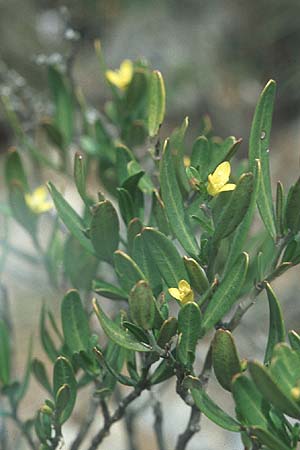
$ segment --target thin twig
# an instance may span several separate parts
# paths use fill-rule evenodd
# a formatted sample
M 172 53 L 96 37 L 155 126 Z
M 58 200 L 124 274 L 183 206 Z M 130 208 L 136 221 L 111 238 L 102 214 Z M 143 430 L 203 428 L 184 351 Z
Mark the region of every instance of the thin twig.
M 78 433 L 76 437 L 71 445 L 70 450 L 77 450 L 79 449 L 87 434 L 95 418 L 97 407 L 98 409 L 98 401 L 97 403 L 93 397 L 91 401 L 89 410 L 87 415 L 80 428 Z
M 191 411 L 189 420 L 186 428 L 183 433 L 179 435 L 175 449 L 176 450 L 185 450 L 187 445 L 194 434 L 200 431 L 201 411 L 193 404 L 191 407 Z M 199 375 L 199 379 L 204 390 L 207 388 L 208 383 L 211 371 L 212 363 L 212 350 L 211 345 L 206 355 L 206 356 L 201 374 Z M 186 394 L 185 401 L 189 405 L 191 401 L 188 394 Z
M 156 437 L 157 445 L 159 450 L 166 450 L 166 446 L 164 437 L 163 428 L 163 413 L 162 411 L 161 402 L 153 396 L 152 395 L 153 401 L 154 425 L 154 429 Z
M 135 427 L 134 427 L 136 416 L 137 418 L 137 412 L 135 409 L 134 411 L 129 408 L 128 408 L 125 415 L 124 416 L 124 423 L 126 432 L 127 440 L 127 446 L 128 450 L 138 450 L 137 443 L 136 445 Z M 116 386 L 115 393 L 116 403 L 119 404 L 122 400 L 122 398 L 120 390 L 118 386 Z
M 103 440 L 108 434 L 112 425 L 116 422 L 120 420 L 124 415 L 128 406 L 141 395 L 141 394 L 148 386 L 148 382 L 147 377 L 150 366 L 144 368 L 143 374 L 140 381 L 136 386 L 133 391 L 122 400 L 117 408 L 113 414 L 105 421 L 103 426 L 99 432 L 93 438 L 88 450 L 96 450 Z

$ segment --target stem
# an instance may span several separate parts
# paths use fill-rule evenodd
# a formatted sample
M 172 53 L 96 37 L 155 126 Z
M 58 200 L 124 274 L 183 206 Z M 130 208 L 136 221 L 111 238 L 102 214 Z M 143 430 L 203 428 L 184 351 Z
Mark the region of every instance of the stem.
M 160 401 L 154 398 L 153 410 L 154 416 L 154 429 L 156 437 L 157 445 L 159 450 L 166 450 L 166 446 L 163 431 L 163 414 Z
M 141 395 L 141 393 L 148 387 L 148 383 L 147 376 L 150 368 L 150 364 L 144 368 L 141 379 L 132 392 L 123 399 L 115 411 L 112 416 L 104 417 L 104 424 L 100 431 L 93 438 L 88 450 L 96 450 L 103 440 L 108 434 L 112 425 L 123 417 L 126 412 L 127 407 L 137 398 Z
M 96 412 L 98 407 L 98 403 L 92 397 L 90 407 L 88 413 L 83 422 L 76 437 L 72 443 L 70 447 L 70 450 L 75 450 L 79 449 L 87 434 L 95 418 Z
M 186 428 L 183 433 L 179 435 L 175 449 L 176 450 L 185 450 L 189 441 L 194 435 L 196 433 L 200 431 L 201 411 L 193 404 L 191 407 L 191 411 L 189 420 Z M 201 374 L 199 375 L 199 379 L 202 385 L 202 389 L 206 390 L 208 383 L 211 371 L 212 365 L 212 349 L 211 345 L 206 355 L 206 356 Z M 185 402 L 189 405 L 191 401 L 186 394 Z
M 127 439 L 127 445 L 129 450 L 138 450 L 136 442 L 135 431 L 134 422 L 137 415 L 137 411 L 133 411 L 129 409 L 128 408 L 124 417 L 124 422 L 126 431 Z M 118 404 L 122 401 L 122 397 L 119 389 L 117 385 L 116 387 L 115 393 L 116 401 Z

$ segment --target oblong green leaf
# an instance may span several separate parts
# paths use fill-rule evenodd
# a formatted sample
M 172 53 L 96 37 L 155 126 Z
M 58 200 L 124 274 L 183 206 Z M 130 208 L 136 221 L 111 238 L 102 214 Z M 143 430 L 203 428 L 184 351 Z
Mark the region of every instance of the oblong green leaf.
M 254 177 L 253 184 L 253 189 L 250 201 L 249 206 L 245 215 L 241 222 L 238 226 L 234 233 L 233 238 L 230 244 L 230 249 L 225 266 L 224 273 L 231 267 L 240 253 L 244 250 L 244 246 L 251 226 L 253 221 L 253 217 L 255 212 L 257 195 L 260 184 L 261 172 L 261 165 L 260 160 L 256 159 L 255 162 L 255 166 L 253 176 Z
M 92 244 L 99 258 L 110 263 L 112 262 L 114 251 L 118 248 L 119 240 L 119 222 L 117 213 L 111 202 L 106 200 L 97 204 L 93 210 L 91 223 L 90 226 L 90 235 Z
M 241 427 L 240 423 L 233 418 L 217 405 L 208 395 L 203 389 L 199 388 L 191 388 L 191 393 L 193 398 L 196 405 L 203 414 L 219 426 L 229 431 L 236 432 L 241 432 Z
M 158 133 L 159 128 L 163 121 L 165 113 L 165 105 L 166 99 L 165 88 L 163 79 L 162 74 L 156 70 L 151 73 L 150 80 L 149 89 L 148 112 L 148 131 L 150 136 L 153 137 Z
M 253 189 L 253 174 L 248 173 L 242 175 L 239 180 L 235 189 L 231 195 L 230 200 L 218 215 L 215 224 L 215 229 L 213 237 L 214 241 L 218 241 L 230 235 L 238 226 L 244 218 L 249 207 Z
M 235 376 L 232 382 L 232 392 L 236 405 L 236 410 L 242 424 L 249 426 L 260 426 L 264 428 L 268 428 L 268 420 L 265 413 L 265 401 L 252 380 L 245 375 L 241 374 Z
M 52 395 L 52 390 L 48 377 L 44 364 L 38 359 L 36 357 L 32 362 L 32 371 L 37 381 Z
M 114 342 L 120 346 L 127 349 L 142 352 L 147 352 L 151 351 L 151 347 L 145 344 L 140 342 L 131 334 L 127 332 L 107 316 L 98 305 L 96 300 L 94 298 L 93 303 L 93 307 L 99 321 L 106 335 Z
M 113 255 L 115 268 L 120 284 L 125 291 L 129 293 L 132 288 L 137 282 L 141 280 L 145 280 L 145 276 L 142 271 L 131 257 L 121 250 L 117 250 Z
M 273 352 L 275 345 L 281 342 L 285 342 L 285 329 L 281 307 L 281 306 L 274 292 L 269 283 L 265 282 L 265 286 L 267 294 L 269 306 L 269 327 L 268 340 L 264 360 L 265 364 L 269 363 L 272 357 Z
M 179 337 L 176 354 L 178 358 L 183 365 L 189 366 L 193 364 L 195 357 L 195 353 L 197 342 L 200 336 L 202 315 L 199 306 L 194 302 L 187 302 L 180 310 L 178 316 L 178 329 Z
M 142 328 L 146 330 L 153 328 L 155 317 L 155 302 L 152 291 L 148 284 L 143 280 L 141 280 L 134 286 L 130 292 L 129 297 L 129 305 L 130 315 L 133 321 Z
M 205 271 L 195 259 L 184 256 L 183 258 L 185 266 L 189 275 L 190 281 L 191 281 L 191 285 L 200 295 L 204 292 L 209 288 L 209 284 Z
M 109 298 L 113 300 L 126 300 L 128 296 L 128 295 L 124 290 L 117 286 L 111 284 L 99 279 L 95 280 L 94 279 L 92 286 L 92 290 L 99 294 L 101 296 Z
M 242 288 L 246 277 L 249 261 L 249 257 L 247 253 L 242 253 L 237 259 L 231 270 L 227 273 L 209 302 L 204 314 L 202 325 L 204 330 L 207 331 L 223 317 L 231 308 L 237 299 Z
M 70 416 L 72 412 L 75 405 L 77 392 L 77 383 L 74 374 L 73 369 L 70 363 L 67 358 L 61 356 L 57 358 L 54 366 L 53 375 L 53 388 L 54 396 L 56 397 L 60 388 L 67 384 L 70 390 L 70 394 L 69 399 L 60 417 L 60 423 L 64 423 Z
M 295 234 L 300 230 L 300 176 L 297 181 L 290 189 L 288 195 L 286 206 L 286 210 L 285 214 L 287 227 Z
M 261 217 L 270 236 L 274 239 L 276 238 L 276 229 L 274 212 L 272 198 L 272 194 L 270 178 L 269 157 L 270 139 L 270 135 L 272 123 L 272 118 L 276 88 L 276 84 L 274 80 L 270 80 L 265 87 L 262 92 L 256 107 L 251 128 L 249 143 L 249 161 L 250 169 L 253 173 L 255 165 L 255 159 L 260 159 L 262 172 L 260 187 L 257 197 L 257 202 Z
M 292 450 L 293 447 L 285 443 L 278 437 L 271 432 L 263 428 L 259 427 L 252 427 L 251 430 L 251 435 L 255 436 L 259 441 L 261 443 L 265 445 L 271 450 L 278 450 L 276 449 L 285 450 Z
M 150 227 L 145 227 L 141 233 L 145 244 L 148 255 L 166 283 L 168 287 L 177 287 L 179 281 L 183 279 L 188 281 L 188 276 L 182 259 L 173 243 L 162 233 Z
M 212 344 L 212 357 L 213 365 L 216 377 L 223 388 L 231 392 L 231 388 L 232 380 L 233 376 L 241 372 L 241 366 L 237 351 L 233 337 L 231 333 L 227 330 L 220 329 L 216 331 Z
M 199 252 L 199 249 L 194 237 L 187 215 L 184 209 L 182 197 L 176 176 L 174 167 L 172 149 L 169 141 L 167 140 L 165 144 L 160 165 L 160 178 L 162 199 L 164 203 L 166 212 L 171 228 L 178 240 L 186 251 L 193 256 L 197 256 Z
M 51 182 L 48 183 L 48 188 L 59 216 L 72 235 L 76 238 L 87 251 L 92 254 L 95 254 L 95 252 L 91 242 L 85 235 L 83 231 L 85 229 L 85 225 L 82 219 L 62 196 Z
M 251 376 L 257 388 L 265 399 L 272 404 L 277 408 L 283 413 L 296 418 L 300 418 L 300 408 L 292 398 L 291 395 L 287 396 L 282 390 L 280 385 L 276 379 L 270 373 L 265 367 L 258 362 L 254 361 L 248 362 L 248 364 Z
M 90 333 L 87 315 L 82 305 L 79 293 L 75 290 L 70 290 L 63 298 L 61 306 L 61 315 L 62 325 L 65 341 L 66 344 L 72 353 L 79 352 L 82 350 L 87 350 L 89 342 Z
M 74 178 L 77 190 L 79 194 L 82 199 L 87 205 L 88 207 L 89 203 L 86 193 L 86 182 L 87 172 L 86 161 L 82 155 L 78 152 L 75 154 L 74 161 Z
M 164 348 L 169 342 L 173 336 L 175 336 L 177 331 L 178 325 L 177 319 L 174 317 L 169 317 L 168 319 L 163 322 L 159 331 L 157 338 L 157 344 L 162 348 Z

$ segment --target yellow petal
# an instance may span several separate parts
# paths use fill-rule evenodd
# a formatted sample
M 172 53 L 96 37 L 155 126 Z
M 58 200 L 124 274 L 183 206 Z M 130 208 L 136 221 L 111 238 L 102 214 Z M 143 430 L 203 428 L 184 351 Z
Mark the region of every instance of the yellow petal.
M 181 295 L 179 289 L 175 288 L 169 288 L 168 291 L 171 296 L 180 301 L 181 301 Z
M 237 187 L 235 186 L 237 185 L 228 183 L 222 187 L 219 191 L 219 192 L 230 191 L 234 190 Z
M 130 80 L 131 81 L 133 73 L 133 65 L 131 60 L 126 59 L 126 60 L 123 61 L 120 66 L 120 75 L 122 79 L 123 83 L 129 84 Z
M 180 280 L 178 284 L 179 291 L 180 290 L 190 290 L 191 288 L 189 283 L 185 280 Z
M 230 174 L 231 170 L 230 163 L 226 161 L 217 166 L 217 167 L 212 175 L 212 180 L 213 184 L 223 185 L 226 184 L 229 179 Z
M 111 70 L 107 70 L 105 73 L 106 78 L 110 83 L 115 85 L 118 86 L 119 84 L 119 76 L 115 71 Z
M 213 183 L 212 180 L 212 175 L 209 175 L 208 178 L 208 184 L 207 188 L 208 194 L 212 196 L 216 196 L 217 195 L 219 191 L 218 186 Z
M 182 304 L 185 304 L 189 302 L 193 302 L 194 300 L 194 294 L 192 290 L 188 293 L 190 294 L 185 295 L 183 299 L 182 297 Z
M 48 192 L 47 188 L 46 187 L 42 185 L 43 186 L 40 186 L 33 191 L 32 196 L 37 202 L 39 201 L 43 201 L 47 198 Z

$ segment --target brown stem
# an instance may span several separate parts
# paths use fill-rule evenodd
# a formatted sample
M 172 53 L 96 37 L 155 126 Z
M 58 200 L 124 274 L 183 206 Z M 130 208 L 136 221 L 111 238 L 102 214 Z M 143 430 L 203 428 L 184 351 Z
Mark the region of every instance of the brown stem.
M 98 409 L 98 402 L 96 402 L 92 397 L 90 407 L 87 415 L 79 430 L 79 431 L 75 439 L 71 445 L 70 450 L 77 450 L 79 449 L 87 434 L 95 418 L 97 407 Z
M 100 431 L 93 438 L 88 450 L 96 450 L 103 440 L 108 434 L 112 425 L 123 417 L 126 412 L 127 407 L 135 400 L 140 396 L 143 391 L 148 388 L 148 382 L 147 377 L 150 367 L 150 365 L 143 369 L 143 374 L 140 381 L 136 386 L 133 391 L 122 400 L 117 408 L 113 414 L 104 420 L 104 424 Z

